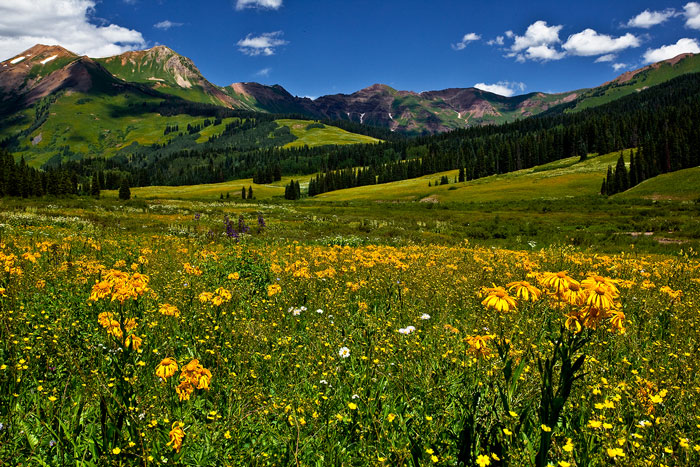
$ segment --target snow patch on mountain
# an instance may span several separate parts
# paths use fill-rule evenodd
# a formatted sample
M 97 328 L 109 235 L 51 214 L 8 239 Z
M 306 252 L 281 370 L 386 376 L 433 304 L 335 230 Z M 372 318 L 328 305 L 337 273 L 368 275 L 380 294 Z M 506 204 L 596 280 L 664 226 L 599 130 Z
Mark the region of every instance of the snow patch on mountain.
M 50 57 L 45 59 L 40 62 L 43 66 L 44 65 L 49 62 L 57 58 L 58 56 L 59 55 L 54 55 Z

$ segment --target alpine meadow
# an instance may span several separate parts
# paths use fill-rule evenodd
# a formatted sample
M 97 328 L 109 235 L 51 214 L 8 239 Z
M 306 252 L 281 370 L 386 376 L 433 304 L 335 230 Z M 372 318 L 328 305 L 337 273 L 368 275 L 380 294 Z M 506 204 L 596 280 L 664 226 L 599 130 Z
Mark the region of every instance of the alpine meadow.
M 201 6 L 184 1 L 0 0 L 0 466 L 255 466 L 676 467 L 700 464 L 700 3 L 507 2 L 398 2 L 294 2 L 282 0 L 216 0 Z

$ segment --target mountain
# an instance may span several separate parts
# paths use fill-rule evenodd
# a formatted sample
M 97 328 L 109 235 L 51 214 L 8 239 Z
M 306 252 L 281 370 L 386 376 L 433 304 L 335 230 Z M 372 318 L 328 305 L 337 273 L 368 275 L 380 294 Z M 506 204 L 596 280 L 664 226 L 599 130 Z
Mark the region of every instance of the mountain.
M 237 83 L 228 88 L 246 96 L 254 107 L 260 110 L 274 112 L 278 109 L 333 120 L 350 120 L 358 123 L 390 128 L 391 130 L 414 134 L 437 133 L 476 125 L 505 123 L 547 112 L 571 112 L 601 105 L 688 73 L 700 73 L 700 54 L 682 54 L 677 57 L 624 73 L 615 79 L 596 87 L 555 94 L 547 94 L 539 92 L 510 97 L 506 97 L 474 88 L 454 88 L 436 91 L 416 92 L 396 90 L 386 85 L 376 84 L 351 94 L 339 94 L 319 97 L 313 101 L 294 97 L 279 86 L 266 86 L 255 83 Z
M 343 127 L 351 132 L 369 134 L 375 126 L 406 134 L 432 134 L 480 125 L 506 123 L 536 115 L 574 112 L 607 103 L 668 81 L 683 74 L 700 72 L 700 55 L 686 54 L 624 74 L 598 87 L 555 94 L 536 93 L 507 97 L 474 88 L 456 88 L 423 92 L 401 91 L 382 84 L 376 84 L 350 94 L 334 94 L 313 99 L 296 97 L 279 85 L 238 82 L 222 88 L 208 81 L 191 60 L 164 46 L 98 59 L 78 55 L 58 46 L 37 45 L 23 53 L 0 63 L 0 143 L 35 165 L 94 156 L 111 157 L 132 146 L 169 146 L 187 149 L 224 135 L 229 124 L 253 117 L 256 125 L 266 123 L 258 131 L 278 131 L 273 139 L 281 145 L 289 144 L 294 135 L 274 121 L 280 113 L 305 119 L 344 120 Z M 261 132 L 249 137 L 235 136 L 239 150 L 241 142 L 261 141 L 264 146 L 278 144 L 264 139 Z M 253 131 L 252 127 L 236 123 L 232 132 Z M 217 142 L 219 149 L 233 143 Z
M 244 100 L 228 94 L 219 87 L 214 85 L 204 78 L 200 71 L 190 59 L 182 56 L 165 46 L 157 46 L 147 50 L 127 52 L 121 55 L 95 60 L 111 73 L 118 78 L 128 82 L 144 84 L 159 92 L 183 98 L 194 102 L 218 105 L 230 108 L 252 110 L 256 110 Z

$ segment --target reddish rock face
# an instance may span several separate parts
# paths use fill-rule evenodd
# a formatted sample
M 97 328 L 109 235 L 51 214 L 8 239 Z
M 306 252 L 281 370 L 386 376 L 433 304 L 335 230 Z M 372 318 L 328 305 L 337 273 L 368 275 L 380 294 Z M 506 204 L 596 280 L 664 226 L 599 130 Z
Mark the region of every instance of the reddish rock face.
M 59 46 L 36 45 L 15 57 L 4 61 L 0 63 L 0 92 L 3 96 L 3 100 L 11 99 L 19 95 L 30 92 L 36 88 L 47 76 L 41 72 L 43 67 L 49 66 L 50 63 L 58 59 L 63 59 L 68 58 L 77 60 L 79 57 L 71 52 Z

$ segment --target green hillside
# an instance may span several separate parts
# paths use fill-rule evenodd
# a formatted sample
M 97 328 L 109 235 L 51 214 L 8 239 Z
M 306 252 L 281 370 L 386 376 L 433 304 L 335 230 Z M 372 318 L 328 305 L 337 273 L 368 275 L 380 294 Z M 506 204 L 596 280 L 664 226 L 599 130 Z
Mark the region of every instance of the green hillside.
M 231 196 L 227 200 L 241 200 L 241 188 L 253 188 L 254 198 L 260 200 L 276 197 L 283 198 L 285 187 L 291 179 L 298 180 L 304 190 L 308 184 L 309 176 L 300 177 L 284 177 L 279 181 L 264 185 L 254 184 L 252 179 L 242 179 L 219 183 L 179 186 L 155 186 L 131 188 L 132 197 L 142 199 L 170 199 L 193 200 L 218 200 L 222 194 Z M 106 190 L 102 192 L 102 196 L 109 198 L 117 198 L 118 190 Z
M 307 120 L 280 119 L 275 121 L 280 125 L 288 127 L 293 135 L 298 139 L 283 146 L 286 148 L 306 146 L 311 147 L 330 145 L 363 144 L 368 144 L 381 142 L 378 139 L 363 135 L 355 134 L 339 128 L 318 123 L 313 121 Z
M 682 75 L 700 72 L 700 55 L 688 55 L 676 61 L 669 60 L 648 66 L 637 72 L 630 72 L 633 76 L 629 79 L 625 75 L 611 82 L 596 88 L 584 91 L 576 104 L 571 110 L 576 111 L 602 105 L 642 90 L 668 81 Z
M 325 201 L 348 201 L 371 200 L 439 202 L 477 202 L 510 201 L 544 199 L 563 199 L 581 196 L 593 195 L 600 192 L 600 187 L 609 165 L 614 165 L 619 156 L 619 152 L 598 156 L 592 156 L 582 163 L 578 158 L 569 158 L 543 165 L 506 174 L 492 176 L 461 183 L 452 183 L 459 172 L 455 170 L 397 182 L 340 190 L 320 195 L 314 198 Z M 446 185 L 438 185 L 442 176 L 447 176 L 450 182 Z M 629 151 L 624 151 L 625 156 L 629 158 Z
M 638 185 L 622 193 L 615 195 L 614 198 L 619 199 L 637 199 L 691 201 L 695 201 L 700 199 L 700 167 L 695 167 L 657 176 L 653 178 L 646 180 Z

